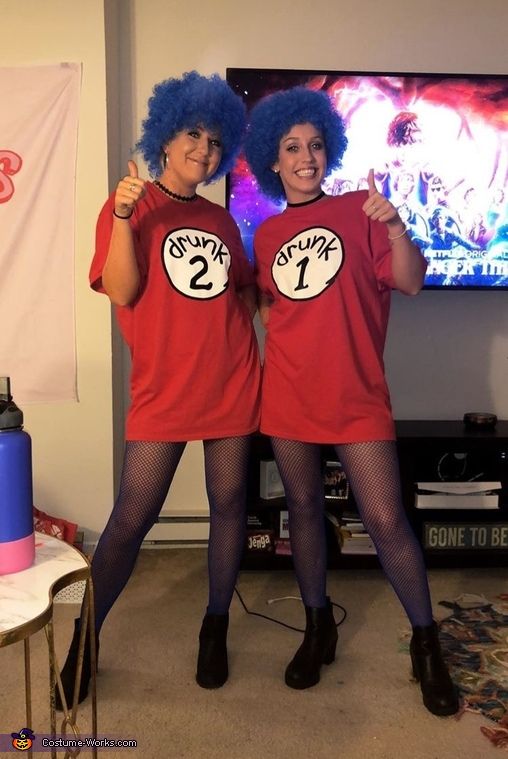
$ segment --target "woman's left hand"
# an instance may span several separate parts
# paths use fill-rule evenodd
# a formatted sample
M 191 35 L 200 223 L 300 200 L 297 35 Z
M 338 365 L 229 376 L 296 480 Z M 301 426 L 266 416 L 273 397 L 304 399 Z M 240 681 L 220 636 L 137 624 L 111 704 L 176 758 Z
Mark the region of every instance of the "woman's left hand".
M 368 198 L 362 208 L 365 214 L 370 218 L 387 224 L 388 236 L 392 250 L 392 273 L 394 285 L 398 290 L 409 295 L 413 295 L 419 292 L 424 282 L 425 273 L 427 264 L 425 258 L 406 232 L 406 228 L 393 204 L 375 189 L 374 172 L 371 168 L 368 175 Z
M 400 221 L 397 210 L 389 200 L 377 190 L 374 178 L 374 170 L 370 169 L 367 177 L 368 185 L 368 191 L 369 197 L 363 205 L 362 209 L 366 215 L 372 219 L 385 223 Z

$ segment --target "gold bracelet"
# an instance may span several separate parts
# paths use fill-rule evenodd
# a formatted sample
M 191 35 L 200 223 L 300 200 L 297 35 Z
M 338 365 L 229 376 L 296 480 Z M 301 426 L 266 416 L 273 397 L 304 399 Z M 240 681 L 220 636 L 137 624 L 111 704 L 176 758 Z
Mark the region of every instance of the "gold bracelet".
M 396 240 L 401 238 L 406 234 L 407 230 L 408 229 L 404 228 L 404 231 L 401 233 L 397 235 L 392 237 L 388 235 L 388 239 L 391 241 Z

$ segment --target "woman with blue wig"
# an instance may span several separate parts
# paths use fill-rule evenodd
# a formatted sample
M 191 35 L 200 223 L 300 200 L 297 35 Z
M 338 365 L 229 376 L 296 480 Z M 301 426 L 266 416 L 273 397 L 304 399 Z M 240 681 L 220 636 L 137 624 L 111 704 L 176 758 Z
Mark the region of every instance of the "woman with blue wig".
M 251 433 L 258 428 L 260 367 L 252 318 L 256 307 L 254 277 L 243 249 L 238 229 L 227 211 L 196 193 L 197 186 L 220 179 L 233 165 L 244 134 L 245 105 L 218 74 L 207 77 L 191 72 L 155 85 L 137 147 L 148 166 L 153 181 L 141 179 L 135 161 L 128 161 L 129 171 L 103 206 L 97 223 L 95 252 L 90 271 L 91 288 L 107 294 L 115 307 L 119 327 L 131 353 L 130 406 L 126 422 L 126 441 L 119 495 L 92 559 L 97 642 L 104 619 L 129 578 L 144 537 L 157 520 L 187 441 L 203 440 L 206 487 L 210 506 L 209 567 L 209 601 L 201 629 L 196 680 L 204 688 L 221 687 L 229 676 L 226 643 L 229 609 L 245 539 L 246 477 Z M 81 620 L 76 620 L 74 637 L 61 677 L 68 702 L 72 699 Z M 87 695 L 90 676 L 89 653 L 87 649 L 80 685 L 79 702 Z
M 333 446 L 351 486 L 362 521 L 375 544 L 379 559 L 414 628 L 410 648 L 414 675 L 420 682 L 425 706 L 436 715 L 448 715 L 458 711 L 457 694 L 441 654 L 421 549 L 409 524 L 402 504 L 393 418 L 382 362 L 391 289 L 415 295 L 423 285 L 426 263 L 418 248 L 412 243 L 394 206 L 376 190 L 372 169 L 368 177 L 368 189 L 329 198 L 320 187 L 328 173 L 340 164 L 347 143 L 343 122 L 325 93 L 299 87 L 266 97 L 253 108 L 246 143 L 246 157 L 262 191 L 273 200 L 286 200 L 286 210 L 259 225 L 254 240 L 261 318 L 267 331 L 262 385 L 261 432 L 269 435 L 286 494 L 293 561 L 306 613 L 306 628 L 303 642 L 285 671 L 285 681 L 290 688 L 305 689 L 319 682 L 321 665 L 334 662 L 338 637 L 332 603 L 326 593 L 326 549 L 320 445 Z

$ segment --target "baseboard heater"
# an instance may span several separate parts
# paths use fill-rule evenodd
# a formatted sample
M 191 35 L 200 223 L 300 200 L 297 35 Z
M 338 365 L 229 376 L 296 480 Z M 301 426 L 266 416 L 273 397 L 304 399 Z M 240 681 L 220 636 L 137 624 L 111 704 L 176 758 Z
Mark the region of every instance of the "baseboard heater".
M 205 544 L 208 542 L 209 530 L 209 515 L 167 515 L 161 514 L 156 523 L 151 529 L 145 538 L 143 545 L 184 544 Z

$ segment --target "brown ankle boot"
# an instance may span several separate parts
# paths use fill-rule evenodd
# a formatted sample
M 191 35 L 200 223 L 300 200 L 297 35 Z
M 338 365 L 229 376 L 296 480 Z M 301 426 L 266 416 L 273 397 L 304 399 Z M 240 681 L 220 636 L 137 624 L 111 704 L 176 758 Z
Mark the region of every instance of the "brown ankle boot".
M 439 716 L 447 716 L 455 714 L 459 708 L 458 691 L 452 681 L 443 658 L 439 641 L 437 624 L 433 622 L 429 627 L 414 627 L 410 647 L 410 652 L 414 678 L 419 682 L 423 697 L 423 703 L 430 712 Z

